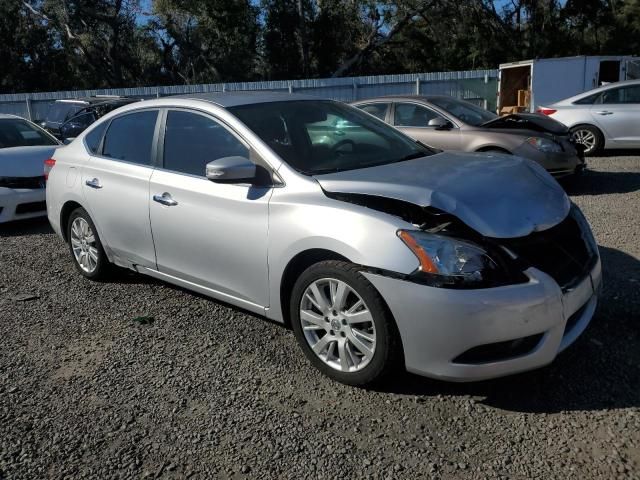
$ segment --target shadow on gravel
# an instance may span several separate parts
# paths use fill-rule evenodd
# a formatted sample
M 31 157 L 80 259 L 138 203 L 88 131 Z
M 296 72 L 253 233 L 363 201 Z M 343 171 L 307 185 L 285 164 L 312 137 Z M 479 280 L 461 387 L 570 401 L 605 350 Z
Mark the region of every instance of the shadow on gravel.
M 40 234 L 54 233 L 48 221 L 45 217 L 23 220 L 0 224 L 0 237 L 10 237 Z
M 596 195 L 634 192 L 640 190 L 640 173 L 634 172 L 617 172 L 588 170 L 584 175 L 573 178 L 562 180 L 561 183 L 569 195 Z
M 640 407 L 640 289 L 640 261 L 621 251 L 600 246 L 604 271 L 604 288 L 596 315 L 584 334 L 549 366 L 535 371 L 488 381 L 463 384 L 449 383 L 426 379 L 407 373 L 389 382 L 380 390 L 400 394 L 421 396 L 453 395 L 473 396 L 480 403 L 492 407 L 515 412 L 548 413 L 576 410 L 593 411 L 633 407 Z
M 621 157 L 628 156 L 640 156 L 640 149 L 612 149 L 610 150 L 601 151 L 595 158 Z

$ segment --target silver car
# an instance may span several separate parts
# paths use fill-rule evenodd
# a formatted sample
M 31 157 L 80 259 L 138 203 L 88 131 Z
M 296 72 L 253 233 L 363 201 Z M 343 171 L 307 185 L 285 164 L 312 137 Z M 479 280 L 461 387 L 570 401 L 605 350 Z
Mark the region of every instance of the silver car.
M 512 114 L 500 117 L 495 114 L 468 102 L 448 96 L 438 95 L 398 95 L 362 100 L 351 104 L 394 126 L 412 138 L 425 144 L 439 149 L 457 151 L 511 154 L 534 160 L 544 167 L 549 173 L 558 178 L 581 172 L 585 167 L 582 153 L 577 150 L 565 125 L 538 114 L 524 113 Z
M 605 149 L 635 149 L 640 148 L 640 80 L 631 80 L 607 85 L 575 96 L 547 106 L 540 107 L 537 111 L 563 123 L 570 128 L 576 142 L 585 145 L 585 155 L 594 155 Z
M 538 165 L 523 158 L 465 153 L 435 153 L 373 117 L 345 104 L 303 96 L 267 94 L 210 94 L 152 100 L 129 105 L 103 117 L 69 145 L 57 150 L 47 186 L 48 215 L 53 228 L 67 243 L 78 273 L 92 279 L 103 278 L 114 264 L 166 281 L 291 326 L 309 361 L 327 376 L 350 385 L 366 385 L 381 379 L 399 365 L 421 375 L 459 381 L 478 380 L 525 371 L 547 364 L 582 333 L 593 316 L 602 273 L 598 250 L 586 220 L 557 183 Z

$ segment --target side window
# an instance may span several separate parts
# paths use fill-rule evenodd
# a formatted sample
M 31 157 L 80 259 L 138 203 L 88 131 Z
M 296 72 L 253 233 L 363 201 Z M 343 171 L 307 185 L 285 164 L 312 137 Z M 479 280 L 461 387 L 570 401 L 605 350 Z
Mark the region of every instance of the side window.
M 616 88 L 603 92 L 602 97 L 602 104 L 635 104 L 640 103 L 640 85 L 633 85 L 624 87 Z
M 387 103 L 375 103 L 371 104 L 359 105 L 356 107 L 384 121 L 389 104 Z
M 164 143 L 164 168 L 174 171 L 204 177 L 206 163 L 225 157 L 234 156 L 250 157 L 249 150 L 243 143 L 219 123 L 208 117 L 199 114 L 174 110 L 170 110 L 167 116 Z
M 99 154 L 98 149 L 104 133 L 109 122 L 102 122 L 102 123 L 98 125 L 85 136 L 85 142 L 87 146 L 91 153 L 95 154 Z
M 154 133 L 158 111 L 143 111 L 124 115 L 112 120 L 105 136 L 103 148 L 103 155 L 107 157 L 143 165 L 151 165 L 151 153 Z
M 636 104 L 640 103 L 640 85 L 632 85 L 634 86 L 629 86 L 621 88 L 621 103 L 630 104 Z
M 395 105 L 394 126 L 417 127 L 427 127 L 430 120 L 441 117 L 437 113 L 425 107 L 416 104 L 408 103 L 399 103 Z

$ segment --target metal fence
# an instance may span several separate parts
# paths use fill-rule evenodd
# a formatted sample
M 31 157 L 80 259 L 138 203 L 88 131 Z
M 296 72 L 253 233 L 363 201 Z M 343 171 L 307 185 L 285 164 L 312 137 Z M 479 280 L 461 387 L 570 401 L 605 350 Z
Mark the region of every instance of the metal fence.
M 152 98 L 180 94 L 234 91 L 278 91 L 303 93 L 341 101 L 351 101 L 385 95 L 402 94 L 438 94 L 449 95 L 471 101 L 490 110 L 496 111 L 497 70 L 464 71 L 390 75 L 280 81 L 248 82 L 124 88 L 12 94 L 0 94 L 0 113 L 14 114 L 36 121 L 44 118 L 50 105 L 56 100 L 101 95 L 119 95 L 143 98 Z

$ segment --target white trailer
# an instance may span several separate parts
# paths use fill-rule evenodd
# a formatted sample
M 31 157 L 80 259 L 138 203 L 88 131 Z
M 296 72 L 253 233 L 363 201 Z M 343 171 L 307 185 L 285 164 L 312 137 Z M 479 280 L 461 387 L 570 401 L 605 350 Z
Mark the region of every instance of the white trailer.
M 522 112 L 534 112 L 538 106 L 552 103 L 597 87 L 607 83 L 640 78 L 640 57 L 626 56 L 579 56 L 575 57 L 554 58 L 530 60 L 501 64 L 499 68 L 498 94 L 497 103 L 498 113 L 503 114 Z

